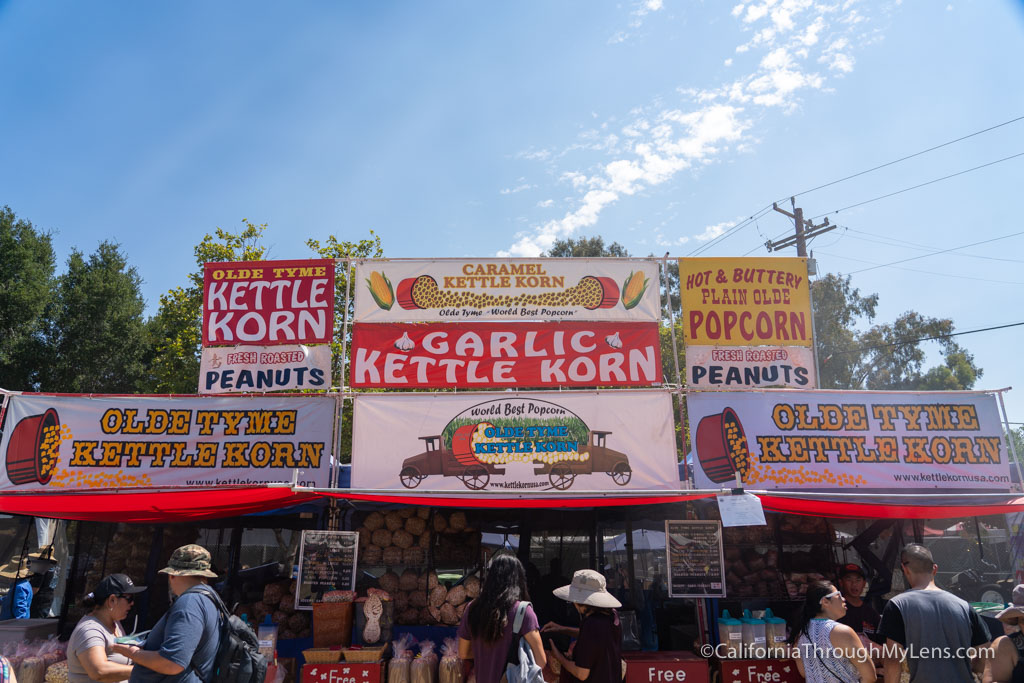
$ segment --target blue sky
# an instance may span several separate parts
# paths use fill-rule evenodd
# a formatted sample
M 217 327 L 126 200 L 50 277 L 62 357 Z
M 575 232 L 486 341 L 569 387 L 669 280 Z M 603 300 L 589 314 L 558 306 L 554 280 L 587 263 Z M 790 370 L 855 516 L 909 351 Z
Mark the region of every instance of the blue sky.
M 662 0 L 612 3 L 566 0 L 556 2 L 92 3 L 7 1 L 0 4 L 0 202 L 55 235 L 62 263 L 72 245 L 89 253 L 102 239 L 118 240 L 143 276 L 150 309 L 194 267 L 192 246 L 215 227 L 238 228 L 243 218 L 267 224 L 272 258 L 307 258 L 306 237 L 359 239 L 376 230 L 388 256 L 534 255 L 558 237 L 600 234 L 637 254 L 687 255 L 773 201 L 1024 114 L 1024 2 L 1007 0 L 870 2 L 790 0 L 721 3 Z M 1023 231 L 1018 211 L 1024 156 L 829 217 L 844 227 L 812 243 L 822 271 L 845 272 Z M 1021 321 L 1023 235 L 854 275 L 855 286 L 881 295 L 880 320 L 907 310 L 952 317 L 962 330 Z M 868 175 L 797 197 L 810 217 L 1024 151 L 1024 120 Z M 1009 419 L 1024 422 L 1024 368 L 1018 355 L 1024 327 L 962 337 L 985 370 L 980 387 L 1019 386 L 1008 397 Z M 769 213 L 707 249 L 705 255 L 765 254 L 759 244 L 789 229 L 785 217 Z

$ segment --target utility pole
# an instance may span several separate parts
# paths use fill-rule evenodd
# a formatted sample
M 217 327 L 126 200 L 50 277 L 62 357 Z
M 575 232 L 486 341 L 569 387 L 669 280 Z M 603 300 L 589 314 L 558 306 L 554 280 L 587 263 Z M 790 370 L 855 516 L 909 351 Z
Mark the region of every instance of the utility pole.
M 795 197 L 790 199 L 794 209 L 791 213 L 779 207 L 777 203 L 773 203 L 773 209 L 793 219 L 795 224 L 795 234 L 778 241 L 766 241 L 767 251 L 773 251 L 795 245 L 798 257 L 807 257 L 806 244 L 807 240 L 834 229 L 838 226 L 828 224 L 830 223 L 827 217 L 822 224 L 817 225 L 810 221 L 804 219 L 802 208 L 795 207 Z
M 836 225 L 830 225 L 827 217 L 822 224 L 817 225 L 803 217 L 803 209 L 795 206 L 795 197 L 791 197 L 792 213 L 778 207 L 777 203 L 773 203 L 773 209 L 793 219 L 795 226 L 795 231 L 794 235 L 775 242 L 770 240 L 766 242 L 768 252 L 796 245 L 798 257 L 808 258 L 806 246 L 807 240 L 835 229 Z M 811 346 L 817 385 L 821 385 L 821 375 L 816 340 Z M 816 328 L 814 316 L 813 296 L 810 300 L 812 339 L 817 340 Z M 813 259 L 808 259 L 808 277 L 817 274 L 817 268 Z

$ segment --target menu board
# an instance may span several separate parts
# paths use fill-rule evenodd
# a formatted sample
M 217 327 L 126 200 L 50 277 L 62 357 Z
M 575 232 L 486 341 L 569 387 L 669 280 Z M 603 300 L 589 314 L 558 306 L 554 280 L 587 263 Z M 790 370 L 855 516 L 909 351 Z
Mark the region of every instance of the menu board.
M 295 596 L 295 609 L 312 610 L 312 603 L 321 601 L 325 593 L 334 590 L 355 590 L 356 567 L 358 547 L 358 533 L 345 531 L 320 531 L 304 530 L 302 534 L 299 558 L 298 578 Z
M 726 597 L 721 521 L 667 520 L 666 525 L 666 536 L 669 589 L 669 597 Z

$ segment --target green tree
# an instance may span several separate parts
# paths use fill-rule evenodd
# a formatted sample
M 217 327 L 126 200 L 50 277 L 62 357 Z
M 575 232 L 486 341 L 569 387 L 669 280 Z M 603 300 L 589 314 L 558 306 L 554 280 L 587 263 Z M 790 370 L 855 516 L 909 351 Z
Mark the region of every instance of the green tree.
M 58 277 L 52 299 L 45 313 L 45 342 L 46 362 L 40 368 L 40 390 L 84 393 L 130 393 L 140 389 L 146 374 L 149 348 L 146 336 L 144 312 L 145 304 L 141 291 L 141 280 L 135 268 L 131 266 L 117 244 L 105 241 L 87 258 L 75 248 L 69 255 L 66 272 Z
M 864 330 L 857 329 L 863 323 L 873 323 L 878 302 L 878 294 L 864 295 L 851 285 L 850 278 L 829 274 L 811 283 L 814 304 L 815 336 L 821 374 L 819 387 L 830 389 L 914 390 L 939 389 L 971 389 L 983 371 L 974 364 L 973 356 L 951 337 L 955 327 L 951 319 L 930 317 L 908 310 L 889 323 L 877 323 Z M 944 360 L 944 364 L 924 370 L 927 355 L 925 340 L 936 340 Z
M 345 295 L 347 282 L 349 295 L 347 308 L 349 325 L 348 329 L 346 357 L 342 357 L 342 344 L 338 341 L 332 342 L 332 356 L 334 371 L 333 383 L 337 386 L 343 385 L 343 379 L 346 375 L 351 352 L 352 319 L 354 312 L 353 304 L 356 287 L 366 285 L 355 280 L 354 264 L 337 262 L 335 272 L 336 287 L 335 296 L 335 323 L 334 340 L 342 340 L 343 336 L 344 317 L 346 308 Z M 370 238 L 352 242 L 338 240 L 334 235 L 329 235 L 324 242 L 312 239 L 307 240 L 306 244 L 311 250 L 322 258 L 340 259 L 381 258 L 383 254 L 380 237 L 370 230 Z M 339 460 L 343 463 L 351 463 L 352 425 L 350 410 L 342 421 L 339 442 Z
M 1004 433 L 1004 437 L 1007 442 L 1007 456 L 1011 458 L 1014 452 L 1018 461 L 1024 461 L 1024 425 L 1017 426 L 1017 428 Z M 1012 451 L 1011 448 L 1011 440 L 1012 442 Z
M 629 253 L 624 247 L 615 241 L 606 247 L 602 236 L 586 237 L 581 237 L 574 240 L 570 237 L 564 240 L 556 240 L 544 256 L 551 257 L 576 257 L 580 258 L 595 257 L 628 257 Z
M 18 218 L 9 207 L 5 206 L 0 209 L 0 387 L 11 390 L 32 390 L 37 388 L 37 372 L 44 364 L 42 349 L 43 314 L 51 298 L 54 275 L 55 258 L 50 235 L 36 230 L 29 221 Z
M 201 353 L 202 331 L 203 264 L 207 262 L 250 261 L 263 259 L 267 249 L 260 243 L 267 224 L 257 225 L 243 218 L 244 230 L 234 233 L 217 227 L 214 235 L 207 234 L 194 249 L 198 269 L 187 276 L 188 284 L 172 289 L 160 297 L 160 308 L 148 326 L 154 354 L 147 388 L 154 393 L 195 393 L 198 381 Z

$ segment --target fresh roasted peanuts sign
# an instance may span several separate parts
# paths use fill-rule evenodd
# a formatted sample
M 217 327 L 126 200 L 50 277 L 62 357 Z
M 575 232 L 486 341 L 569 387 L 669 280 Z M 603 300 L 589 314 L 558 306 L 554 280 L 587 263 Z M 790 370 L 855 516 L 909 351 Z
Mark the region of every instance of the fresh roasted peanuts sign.
M 298 260 L 292 261 L 212 262 L 204 265 L 203 320 L 203 346 L 231 346 L 245 344 L 262 346 L 286 344 L 330 344 L 333 338 L 334 286 L 334 264 L 332 260 Z
M 633 259 L 581 259 L 542 258 L 536 259 L 367 260 L 356 265 L 354 322 L 461 322 L 529 320 L 534 321 L 639 321 L 657 322 L 660 318 L 660 292 L 657 263 L 653 260 Z
M 24 394 L 10 397 L 0 447 L 5 466 L 0 473 L 0 490 L 79 490 L 145 486 L 205 486 L 291 482 L 296 470 L 301 485 L 328 486 L 331 438 L 336 402 L 329 397 L 247 398 L 195 398 L 43 396 Z
M 698 488 L 730 486 L 736 479 L 753 489 L 794 490 L 798 489 L 895 491 L 905 489 L 1009 491 L 1010 473 L 996 399 L 992 394 L 957 392 L 901 393 L 885 392 L 835 392 L 768 390 L 761 392 L 691 392 L 686 398 L 695 452 L 695 477 Z
M 718 346 L 812 346 L 812 328 L 806 258 L 684 258 L 679 260 L 685 343 L 689 345 Z
M 658 323 L 563 322 L 543 323 L 519 322 L 512 323 L 490 322 L 486 323 L 361 324 L 354 327 L 350 368 L 351 386 L 365 388 L 522 387 L 526 388 L 564 386 L 651 386 L 662 382 Z

